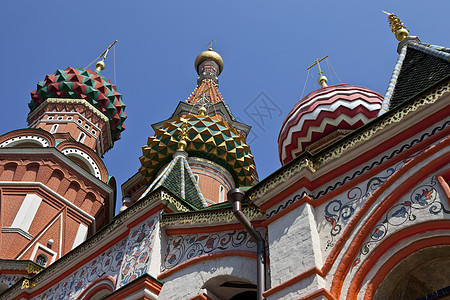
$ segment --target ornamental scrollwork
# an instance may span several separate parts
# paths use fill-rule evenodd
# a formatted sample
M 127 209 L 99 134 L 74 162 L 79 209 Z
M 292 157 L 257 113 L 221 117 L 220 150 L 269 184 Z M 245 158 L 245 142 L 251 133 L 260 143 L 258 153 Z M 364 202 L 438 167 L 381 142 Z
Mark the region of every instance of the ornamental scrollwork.
M 357 257 L 352 264 L 352 269 L 358 265 L 364 257 L 369 254 L 372 248 L 378 243 L 384 239 L 393 228 L 398 227 L 409 222 L 415 222 L 417 219 L 417 214 L 420 212 L 427 212 L 431 215 L 437 215 L 441 213 L 450 214 L 450 210 L 446 209 L 443 203 L 439 201 L 437 189 L 435 189 L 436 181 L 433 175 L 429 184 L 424 184 L 416 188 L 412 191 L 408 200 L 398 203 L 388 210 L 382 221 L 373 228 L 368 238 L 361 248 Z
M 333 247 L 335 243 L 335 237 L 341 233 L 344 224 L 343 223 L 350 219 L 354 214 L 359 205 L 367 200 L 373 193 L 376 190 L 391 176 L 399 169 L 411 159 L 419 154 L 421 152 L 418 152 L 403 160 L 393 167 L 386 170 L 385 174 L 376 176 L 369 179 L 363 187 L 356 186 L 348 191 L 344 201 L 340 199 L 335 199 L 331 201 L 325 206 L 324 213 L 325 220 L 331 225 L 330 232 L 330 238 L 327 240 L 325 250 L 327 250 Z
M 182 236 L 184 235 L 170 236 L 167 243 L 166 252 L 161 269 L 163 271 L 170 269 L 182 262 L 201 255 L 233 248 L 242 248 L 242 247 L 250 249 L 256 247 L 256 244 L 246 231 L 235 231 L 231 232 L 206 234 L 197 234 Z

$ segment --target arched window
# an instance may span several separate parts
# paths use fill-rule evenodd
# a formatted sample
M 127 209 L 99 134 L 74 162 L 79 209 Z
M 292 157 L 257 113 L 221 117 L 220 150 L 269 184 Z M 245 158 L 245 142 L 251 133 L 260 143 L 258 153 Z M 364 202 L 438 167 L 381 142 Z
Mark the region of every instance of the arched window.
M 85 139 L 86 136 L 85 133 L 81 132 L 78 138 L 78 142 L 83 143 Z
M 219 203 L 221 203 L 225 201 L 225 190 L 224 186 L 221 185 L 219 189 Z
M 36 259 L 35 262 L 40 265 L 45 267 L 47 263 L 48 258 L 47 257 L 47 256 L 43 254 L 39 254 Z
M 50 132 L 51 134 L 52 132 L 52 134 L 56 132 L 58 128 L 58 124 L 54 124 L 51 129 Z

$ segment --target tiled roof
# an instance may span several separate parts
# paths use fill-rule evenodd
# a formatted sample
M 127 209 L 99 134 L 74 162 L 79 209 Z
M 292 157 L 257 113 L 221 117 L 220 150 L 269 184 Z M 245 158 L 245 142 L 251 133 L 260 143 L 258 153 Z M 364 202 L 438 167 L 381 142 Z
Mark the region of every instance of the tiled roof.
M 379 115 L 381 115 L 395 107 L 402 104 L 412 98 L 445 80 L 450 76 L 450 49 L 444 47 L 421 43 L 416 38 L 409 41 L 401 48 L 400 55 L 396 64 L 387 89 Z
M 429 50 L 435 50 L 435 52 L 426 52 L 420 47 L 414 47 L 414 43 L 413 45 L 408 45 L 405 58 L 398 77 L 392 97 L 390 101 L 390 109 L 399 105 L 446 79 L 450 76 L 450 61 L 444 57 L 449 53 L 445 51 L 440 56 L 437 52 L 441 51 L 433 48 Z
M 201 99 L 204 91 L 206 91 L 205 94 L 205 98 L 210 102 L 213 104 L 224 101 L 218 89 L 218 87 L 216 83 L 215 83 L 210 79 L 206 79 L 202 80 L 201 84 L 196 87 L 194 91 L 186 101 L 187 103 L 192 105 L 194 104 Z
M 168 190 L 178 197 L 191 205 L 197 209 L 200 209 L 207 206 L 205 199 L 201 192 L 197 182 L 189 165 L 186 159 L 187 155 L 186 153 L 177 152 L 172 160 L 159 175 L 149 186 L 140 198 L 144 197 L 161 186 L 165 187 Z

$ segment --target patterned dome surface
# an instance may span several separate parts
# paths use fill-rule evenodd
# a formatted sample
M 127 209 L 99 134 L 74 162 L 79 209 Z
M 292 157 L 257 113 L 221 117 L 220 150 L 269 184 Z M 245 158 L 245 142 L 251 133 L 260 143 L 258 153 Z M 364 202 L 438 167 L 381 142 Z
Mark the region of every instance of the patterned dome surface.
M 185 151 L 190 155 L 205 158 L 213 161 L 221 165 L 231 172 L 237 184 L 243 186 L 250 185 L 256 177 L 256 170 L 253 156 L 250 152 L 250 147 L 245 143 L 245 139 L 233 128 L 226 122 L 213 117 L 197 115 L 185 116 L 188 124 L 187 132 L 188 136 L 186 140 L 187 144 Z M 177 118 L 169 122 L 165 122 L 161 129 L 157 129 L 154 136 L 148 138 L 148 145 L 142 148 L 143 154 L 140 158 L 141 164 L 140 173 L 145 177 L 145 181 L 149 183 L 153 180 L 158 170 L 172 158 L 173 153 L 177 150 L 183 122 L 183 118 Z
M 32 100 L 27 104 L 32 111 L 48 98 L 62 98 L 85 99 L 109 118 L 111 130 L 111 134 L 113 141 L 120 139 L 120 133 L 125 129 L 124 122 L 126 118 L 125 109 L 125 105 L 122 101 L 122 95 L 116 91 L 116 86 L 111 84 L 110 80 L 101 75 L 100 73 L 89 69 L 68 67 L 64 70 L 58 70 L 53 74 L 46 76 L 44 81 L 40 81 L 37 85 L 37 89 L 31 93 Z
M 302 153 L 307 146 L 340 129 L 353 130 L 358 128 L 377 116 L 379 110 L 383 99 L 382 95 L 366 88 L 344 84 L 322 88 L 311 93 L 298 102 L 285 119 L 282 126 L 278 139 L 278 147 L 280 160 L 283 165 L 289 162 Z

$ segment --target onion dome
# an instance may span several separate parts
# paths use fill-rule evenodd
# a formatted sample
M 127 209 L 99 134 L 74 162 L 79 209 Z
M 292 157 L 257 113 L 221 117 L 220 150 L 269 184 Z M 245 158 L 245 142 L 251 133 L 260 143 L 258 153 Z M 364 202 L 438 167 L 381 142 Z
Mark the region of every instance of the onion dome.
M 196 58 L 194 64 L 196 70 L 199 75 L 200 75 L 201 71 L 200 67 L 202 63 L 202 62 L 209 61 L 213 61 L 218 65 L 219 69 L 217 73 L 219 76 L 222 71 L 224 66 L 224 62 L 222 58 L 219 53 L 215 52 L 212 48 L 209 48 L 209 49 L 200 53 Z
M 84 99 L 107 116 L 110 122 L 111 134 L 113 141 L 120 139 L 120 134 L 125 129 L 124 122 L 126 118 L 125 109 L 125 105 L 122 101 L 122 95 L 116 91 L 116 86 L 111 84 L 110 80 L 101 75 L 99 71 L 92 71 L 89 69 L 68 67 L 64 70 L 58 70 L 53 74 L 46 76 L 44 81 L 40 81 L 37 85 L 37 89 L 30 94 L 32 99 L 28 104 L 31 112 L 48 98 L 61 98 Z
M 365 88 L 352 85 L 342 84 L 322 88 L 311 93 L 298 102 L 285 119 L 282 126 L 278 139 L 278 145 L 280 160 L 283 165 L 289 162 L 306 150 L 312 152 L 317 151 L 330 144 L 350 131 L 358 128 L 367 123 L 372 119 L 376 117 L 384 97 L 380 94 Z
M 252 184 L 257 176 L 253 156 L 250 152 L 250 147 L 245 143 L 245 139 L 232 127 L 225 121 L 220 120 L 215 117 L 201 115 L 189 115 L 184 118 L 175 118 L 174 120 L 165 122 L 162 128 L 156 130 L 154 136 L 148 138 L 148 145 L 143 147 L 143 156 L 140 157 L 141 165 L 139 170 L 147 184 L 152 182 L 156 174 L 161 167 L 172 159 L 172 155 L 177 151 L 181 134 L 183 133 L 183 124 L 188 124 L 184 126 L 184 132 L 187 133 L 186 143 L 183 147 L 186 152 L 191 156 L 204 158 L 213 161 L 227 169 L 232 175 L 237 184 L 244 186 Z

